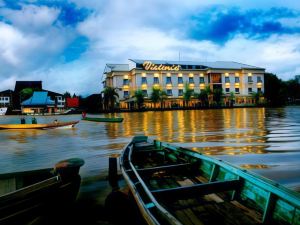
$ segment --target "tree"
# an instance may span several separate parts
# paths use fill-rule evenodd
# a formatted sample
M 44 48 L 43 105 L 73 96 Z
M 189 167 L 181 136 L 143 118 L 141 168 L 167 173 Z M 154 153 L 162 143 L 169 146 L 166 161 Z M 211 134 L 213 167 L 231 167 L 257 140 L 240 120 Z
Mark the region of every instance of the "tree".
M 138 89 L 139 90 L 136 90 L 134 94 L 135 100 L 135 101 L 137 104 L 138 109 L 142 109 L 141 108 L 144 102 L 144 95 L 142 90 Z
M 162 90 L 160 90 L 160 96 L 161 108 L 164 108 L 164 101 L 167 97 L 167 95 L 166 91 Z
M 109 110 L 113 110 L 115 105 L 115 103 L 119 96 L 117 92 L 117 88 L 109 87 L 105 87 L 105 89 L 100 93 L 103 93 L 104 97 L 103 95 L 104 101 L 104 109 Z
M 213 91 L 213 96 L 215 103 L 216 101 L 217 106 L 220 106 L 221 104 L 221 102 L 223 94 L 223 89 L 221 88 L 215 88 Z
M 193 94 L 193 90 L 189 88 L 189 85 L 186 81 L 185 86 L 185 90 L 183 94 L 184 101 L 184 105 L 185 107 L 187 106 L 189 101 L 191 98 Z
M 33 95 L 34 90 L 31 88 L 25 88 L 21 90 L 20 93 L 20 98 L 21 102 L 29 98 Z
M 211 93 L 211 90 L 209 86 L 206 86 L 205 89 L 201 90 L 199 96 L 200 97 L 198 97 L 201 102 L 201 105 L 207 107 L 209 106 L 209 101 L 208 97 Z
M 155 87 L 152 88 L 152 92 L 150 98 L 150 99 L 154 104 L 155 106 L 156 104 L 157 103 L 158 103 L 160 99 L 160 89 Z
M 265 73 L 264 80 L 265 87 L 265 91 L 264 95 L 267 100 L 269 106 L 275 107 L 282 106 L 286 103 L 287 97 L 287 88 L 286 84 L 279 79 L 278 79 L 276 75 L 271 73 Z
M 234 92 L 230 92 L 230 98 L 229 96 L 230 103 L 230 107 L 233 107 L 235 100 L 235 96 Z
M 71 94 L 70 93 L 66 91 L 63 95 L 64 98 L 71 98 Z

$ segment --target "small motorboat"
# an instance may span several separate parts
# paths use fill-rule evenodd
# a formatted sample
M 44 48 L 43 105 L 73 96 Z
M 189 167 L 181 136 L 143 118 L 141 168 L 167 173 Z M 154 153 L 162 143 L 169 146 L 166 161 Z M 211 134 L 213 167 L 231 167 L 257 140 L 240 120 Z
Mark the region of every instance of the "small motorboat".
M 80 121 L 72 121 L 68 122 L 54 122 L 46 124 L 0 124 L 0 129 L 47 129 L 64 128 L 71 128 L 75 126 Z
M 84 163 L 83 159 L 75 158 L 68 159 L 59 162 L 52 168 L 47 168 L 35 170 L 10 173 L 0 174 L 0 224 L 12 225 L 13 224 L 30 224 L 38 218 L 45 217 L 53 218 L 69 209 L 76 199 L 80 187 L 81 179 L 79 172 L 80 168 Z
M 83 117 L 82 120 L 97 122 L 107 122 L 118 123 L 122 122 L 124 118 L 116 117 L 102 117 L 104 118 L 100 117 Z
M 165 224 L 175 225 L 186 224 L 220 224 L 243 225 L 247 224 L 290 225 L 300 224 L 300 194 L 270 180 L 215 158 L 187 149 L 175 146 L 155 140 L 151 140 L 146 136 L 136 136 L 124 149 L 120 160 L 122 173 L 146 222 L 154 225 Z

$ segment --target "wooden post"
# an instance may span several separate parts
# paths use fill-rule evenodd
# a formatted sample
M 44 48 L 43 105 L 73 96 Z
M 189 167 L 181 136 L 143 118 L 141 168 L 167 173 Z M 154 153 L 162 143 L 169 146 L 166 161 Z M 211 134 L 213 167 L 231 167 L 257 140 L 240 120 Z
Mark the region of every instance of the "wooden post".
M 117 190 L 119 189 L 118 180 L 117 163 L 117 158 L 115 157 L 110 157 L 109 160 L 109 172 L 108 176 L 109 184 L 111 185 L 112 189 Z

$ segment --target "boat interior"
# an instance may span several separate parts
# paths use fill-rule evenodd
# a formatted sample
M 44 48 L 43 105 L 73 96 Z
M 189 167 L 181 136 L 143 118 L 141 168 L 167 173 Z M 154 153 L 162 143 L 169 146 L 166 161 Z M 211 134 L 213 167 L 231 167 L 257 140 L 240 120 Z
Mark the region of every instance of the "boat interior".
M 188 154 L 182 149 L 171 146 L 164 146 L 159 142 L 152 143 L 146 142 L 137 142 L 128 147 L 128 156 L 125 151 L 124 157 L 128 157 L 128 161 L 125 160 L 124 166 L 128 175 L 138 192 L 146 210 L 150 212 L 159 224 L 227 224 L 237 225 L 254 224 L 299 224 L 299 209 L 295 206 L 291 206 L 285 202 L 275 201 L 276 197 L 272 193 L 262 189 L 254 183 L 248 182 L 242 177 L 231 171 L 216 164 Z M 164 209 L 171 214 L 166 216 Z M 289 213 L 282 213 L 283 210 Z M 134 151 L 130 151 L 133 147 Z

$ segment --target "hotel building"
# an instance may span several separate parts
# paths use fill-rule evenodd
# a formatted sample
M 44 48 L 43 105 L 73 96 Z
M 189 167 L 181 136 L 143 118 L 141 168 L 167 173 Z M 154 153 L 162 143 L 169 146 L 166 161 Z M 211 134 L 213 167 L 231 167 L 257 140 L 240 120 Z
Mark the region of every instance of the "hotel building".
M 227 61 L 205 62 L 179 61 L 149 60 L 130 59 L 128 64 L 106 64 L 104 72 L 103 81 L 104 87 L 115 87 L 119 95 L 120 108 L 126 109 L 133 106 L 134 102 L 134 95 L 135 91 L 140 89 L 144 94 L 146 107 L 152 107 L 153 103 L 149 99 L 151 95 L 153 87 L 163 90 L 167 93 L 167 98 L 163 107 L 183 106 L 183 97 L 186 85 L 196 93 L 197 93 L 209 86 L 212 91 L 215 89 L 222 89 L 224 94 L 224 103 L 228 105 L 230 96 L 234 95 L 236 105 L 254 104 L 253 92 L 264 92 L 264 77 L 265 69 L 240 63 Z M 200 100 L 192 98 L 189 102 L 189 106 L 195 106 Z

